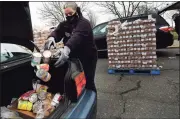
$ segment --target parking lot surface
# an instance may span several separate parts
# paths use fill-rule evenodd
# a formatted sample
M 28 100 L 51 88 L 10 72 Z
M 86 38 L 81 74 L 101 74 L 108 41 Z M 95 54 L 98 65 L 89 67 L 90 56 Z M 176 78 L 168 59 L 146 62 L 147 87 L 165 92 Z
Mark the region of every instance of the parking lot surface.
M 179 57 L 174 54 L 179 53 L 179 49 L 170 48 L 172 49 L 163 49 L 157 51 L 158 60 L 158 64 L 161 68 L 161 74 L 157 76 L 145 75 L 123 75 L 125 76 L 109 74 L 107 73 L 108 65 L 108 59 L 99 59 L 97 64 L 96 75 L 96 79 L 95 79 L 97 90 L 98 95 L 97 118 L 179 118 Z

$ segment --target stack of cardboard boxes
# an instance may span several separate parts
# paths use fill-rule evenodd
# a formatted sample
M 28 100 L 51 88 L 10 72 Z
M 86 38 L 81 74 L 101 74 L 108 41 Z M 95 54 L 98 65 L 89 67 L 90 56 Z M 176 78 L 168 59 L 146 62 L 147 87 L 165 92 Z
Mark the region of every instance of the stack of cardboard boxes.
M 149 20 L 137 20 L 133 22 L 124 22 L 122 25 L 119 21 L 115 21 L 109 22 L 107 29 L 108 29 L 107 40 L 108 49 L 109 65 L 110 70 L 114 68 L 117 69 L 155 69 L 157 68 L 156 59 L 157 59 L 156 52 L 156 38 L 155 34 L 156 30 L 155 24 L 155 20 L 151 20 L 147 19 Z
M 49 34 L 49 31 L 40 31 L 38 32 L 34 32 L 34 42 L 41 51 L 42 53 L 44 46 L 45 42 Z
M 42 31 L 38 32 L 34 32 L 34 42 L 40 50 L 42 53 L 44 51 L 44 47 L 45 43 L 46 42 L 48 37 L 50 33 L 50 31 Z M 63 47 L 63 44 L 59 42 L 56 43 L 56 48 L 55 50 L 52 46 L 51 48 L 52 49 L 50 49 L 53 54 L 61 47 Z

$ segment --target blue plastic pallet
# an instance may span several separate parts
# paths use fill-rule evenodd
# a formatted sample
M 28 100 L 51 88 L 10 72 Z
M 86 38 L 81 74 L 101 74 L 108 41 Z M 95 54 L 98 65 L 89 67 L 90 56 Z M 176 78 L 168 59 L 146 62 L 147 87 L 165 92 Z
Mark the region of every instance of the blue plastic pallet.
M 125 74 L 129 75 L 142 74 L 158 75 L 160 75 L 160 70 L 158 69 L 108 69 L 108 73 L 111 74 Z

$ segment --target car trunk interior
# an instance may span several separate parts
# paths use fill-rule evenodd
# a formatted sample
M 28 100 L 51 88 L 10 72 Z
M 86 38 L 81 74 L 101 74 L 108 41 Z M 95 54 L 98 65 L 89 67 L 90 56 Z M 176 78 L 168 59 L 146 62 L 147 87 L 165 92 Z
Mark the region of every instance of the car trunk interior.
M 3 36 L 1 40 L 2 43 L 9 43 L 18 44 L 24 46 L 33 51 L 34 47 L 34 45 L 29 41 L 33 41 L 33 36 L 31 20 L 29 7 L 28 2 L 24 2 L 20 1 L 22 2 L 2 2 L 1 4 L 2 8 L 1 6 L 2 13 L 0 17 L 1 17 L 3 22 L 2 27 L 2 36 Z M 33 90 L 32 83 L 33 79 L 37 79 L 36 75 L 35 77 L 34 67 L 31 66 L 31 61 L 29 60 L 28 62 L 20 64 L 19 66 L 8 70 L 2 73 L 1 71 L 1 84 L 2 82 L 1 89 L 1 106 L 5 106 L 10 105 L 12 98 L 19 98 L 20 96 L 28 91 Z M 65 75 L 67 71 L 68 66 L 64 64 L 61 68 L 56 68 L 53 66 L 54 60 L 50 65 L 49 73 L 51 74 L 51 79 L 49 82 L 45 83 L 41 81 L 40 84 L 44 84 L 48 86 L 48 92 L 55 94 L 59 92 L 62 94 L 64 94 Z M 64 100 L 66 101 L 62 101 L 62 102 L 50 116 L 52 118 L 56 118 L 60 116 L 64 111 L 67 107 L 67 105 L 68 101 Z
M 6 106 L 10 104 L 12 98 L 17 98 L 27 91 L 30 90 L 32 90 L 32 79 L 33 79 L 35 75 L 34 74 L 33 68 L 30 64 L 29 62 L 24 64 L 23 64 L 20 66 L 7 71 L 2 73 L 1 83 L 3 84 L 1 88 L 1 106 Z
M 33 90 L 32 83 L 33 79 L 39 80 L 38 79 L 35 75 L 34 69 L 31 65 L 30 61 L 23 64 L 22 64 L 17 67 L 2 73 L 1 78 L 2 76 L 1 80 L 2 84 L 3 84 L 1 88 L 1 106 L 6 106 L 11 104 L 11 100 L 14 98 L 18 98 L 23 94 L 28 91 Z M 63 65 L 62 67 L 58 68 L 56 68 L 52 66 L 50 66 L 49 72 L 51 75 L 51 79 L 50 81 L 46 83 L 42 81 L 39 83 L 42 84 L 46 85 L 50 88 L 48 88 L 48 92 L 52 93 L 53 95 L 57 93 L 58 92 L 63 95 L 64 93 L 64 81 L 67 70 L 67 65 Z M 62 100 L 62 104 L 60 104 L 56 110 L 52 113 L 53 117 L 56 117 L 61 115 L 67 107 L 67 102 L 63 101 Z M 53 61 L 52 64 L 54 63 Z M 55 115 L 56 113 L 56 116 Z

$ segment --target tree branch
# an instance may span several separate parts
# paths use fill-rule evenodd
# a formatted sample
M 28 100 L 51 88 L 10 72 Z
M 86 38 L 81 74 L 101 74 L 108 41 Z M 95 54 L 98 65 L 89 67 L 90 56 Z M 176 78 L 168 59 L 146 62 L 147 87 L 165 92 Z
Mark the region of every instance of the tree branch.
M 124 2 L 122 2 L 122 5 L 124 9 L 124 16 L 127 17 L 126 10 L 126 8 Z
M 127 13 L 128 11 L 127 16 L 129 16 L 130 11 L 130 7 L 131 5 L 129 1 L 128 4 L 129 2 L 128 6 L 128 10 Z
M 114 1 L 113 3 L 113 7 L 115 11 L 119 18 L 121 18 L 122 17 L 118 11 L 116 6 Z
M 134 9 L 132 9 L 132 12 L 130 16 L 132 16 L 137 8 L 139 6 L 140 2 L 138 2 L 138 4 L 136 5 L 136 7 L 134 7 Z M 133 6 L 135 6 L 133 5 Z
M 64 6 L 64 2 L 43 2 L 42 4 L 42 8 L 41 8 L 38 10 L 40 14 L 42 20 L 50 20 L 50 22 L 53 21 L 51 22 L 55 22 L 57 23 L 65 20 L 67 18 L 65 18 L 63 6 Z M 82 7 L 85 11 L 87 8 L 88 2 L 81 2 L 81 6 L 79 7 Z

